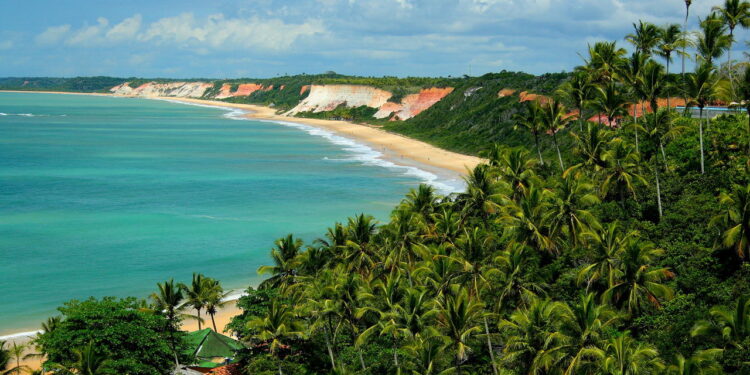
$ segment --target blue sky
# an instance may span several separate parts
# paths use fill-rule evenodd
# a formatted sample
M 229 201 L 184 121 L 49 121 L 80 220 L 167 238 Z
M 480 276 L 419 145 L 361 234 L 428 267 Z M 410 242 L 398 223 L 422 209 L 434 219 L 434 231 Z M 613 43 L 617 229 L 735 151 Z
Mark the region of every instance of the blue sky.
M 502 69 L 535 73 L 568 71 L 582 62 L 579 54 L 586 50 L 587 44 L 600 40 L 620 40 L 632 30 L 632 22 L 642 19 L 659 24 L 683 22 L 684 0 L 285 0 L 213 0 L 209 1 L 177 0 L 0 0 L 0 76 L 57 76 L 98 75 L 181 78 L 270 77 L 282 74 L 317 73 L 329 70 L 355 75 L 438 76 L 477 75 Z M 719 0 L 697 0 L 691 8 L 690 27 L 695 28 L 698 22 Z M 745 43 L 735 45 L 735 56 L 741 56 Z M 739 32 L 739 40 L 746 40 L 747 32 Z

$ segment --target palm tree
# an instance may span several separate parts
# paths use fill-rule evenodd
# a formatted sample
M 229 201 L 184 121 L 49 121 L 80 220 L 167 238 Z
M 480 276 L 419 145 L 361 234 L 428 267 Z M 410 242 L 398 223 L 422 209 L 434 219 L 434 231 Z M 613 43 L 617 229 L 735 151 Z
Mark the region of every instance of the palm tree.
M 750 64 L 745 70 L 742 79 L 739 83 L 739 94 L 747 114 L 748 114 L 748 121 L 747 125 L 745 129 L 746 139 L 746 152 L 750 152 Z
M 557 132 L 562 130 L 567 126 L 570 121 L 570 118 L 567 114 L 567 112 L 563 104 L 556 99 L 552 99 L 542 106 L 542 115 L 541 119 L 543 126 L 543 128 L 547 133 L 552 135 L 554 145 L 556 149 L 561 170 L 565 170 L 557 140 Z
M 628 244 L 631 237 L 638 237 L 638 232 L 630 232 L 623 234 L 618 221 L 614 221 L 602 227 L 597 231 L 588 232 L 587 236 L 592 244 L 592 256 L 591 263 L 580 270 L 578 274 L 578 283 L 582 283 L 585 279 L 587 285 L 586 289 L 587 293 L 592 284 L 599 280 L 605 280 L 607 287 L 615 284 L 616 271 L 620 263 L 620 255 Z
M 719 196 L 719 203 L 723 209 L 722 213 L 712 218 L 710 225 L 714 227 L 718 227 L 723 230 L 722 237 L 722 244 L 728 248 L 730 247 L 734 248 L 739 258 L 744 261 L 750 252 L 750 184 L 746 185 L 740 185 L 734 184 L 730 194 L 722 193 Z
M 710 309 L 710 314 L 713 321 L 700 321 L 696 323 L 691 332 L 691 336 L 697 336 L 712 335 L 721 336 L 728 344 L 740 349 L 744 349 L 748 338 L 750 338 L 750 296 L 745 295 L 739 298 L 732 309 L 716 306 Z
M 8 350 L 4 349 L 4 342 L 0 349 L 6 352 L 7 357 L 6 364 L 9 363 L 14 362 L 16 365 L 2 372 L 2 375 L 8 375 L 13 374 L 17 375 L 30 370 L 28 366 L 20 364 L 23 359 L 24 359 L 26 351 L 31 347 L 31 343 L 19 343 L 14 341 L 9 347 Z
M 692 3 L 692 0 L 684 0 L 686 8 L 686 10 L 683 28 L 684 32 L 688 32 L 687 25 L 687 24 L 689 16 L 689 9 Z M 687 55 L 686 50 L 687 46 L 686 44 L 682 46 L 682 75 L 684 79 L 684 77 L 686 70 L 685 60 Z
M 638 106 L 638 102 L 641 102 L 642 113 L 644 112 L 642 103 L 646 98 L 646 93 L 643 72 L 646 65 L 650 60 L 646 54 L 636 51 L 622 65 L 620 71 L 621 78 L 629 87 L 629 93 L 636 102 L 632 106 L 632 112 L 636 151 L 639 151 L 639 129 L 637 113 Z M 610 91 L 614 92 L 615 87 L 611 87 Z M 608 123 L 611 127 L 611 118 Z
M 578 113 L 579 130 L 583 133 L 583 125 L 586 119 L 585 114 L 585 110 L 588 104 L 594 97 L 595 91 L 595 87 L 592 83 L 589 75 L 581 71 L 573 73 L 571 77 L 562 87 L 560 91 L 570 102 L 574 103 L 576 109 Z
M 58 364 L 54 366 L 56 369 L 65 374 L 74 375 L 101 375 L 110 373 L 107 368 L 110 362 L 110 360 L 95 351 L 93 346 L 93 342 L 89 342 L 85 347 L 81 348 L 73 349 L 73 352 L 76 357 L 76 361 L 72 363 L 70 367 L 65 367 Z
M 411 358 L 416 368 L 412 370 L 412 375 L 449 375 L 456 369 L 453 367 L 447 368 L 440 371 L 437 363 L 443 355 L 448 344 L 444 336 L 439 336 L 423 337 L 419 336 L 414 339 L 411 344 L 405 347 L 407 353 Z
M 591 228 L 596 228 L 600 226 L 598 221 L 588 208 L 599 202 L 598 198 L 593 192 L 594 185 L 581 178 L 569 174 L 559 180 L 557 187 L 558 194 L 554 197 L 552 205 L 552 222 L 553 230 L 561 232 L 566 235 L 572 245 L 577 245 L 581 244 L 581 234 Z
M 570 353 L 570 359 L 565 374 L 576 374 L 587 365 L 587 354 L 590 348 L 601 346 L 605 336 L 605 332 L 619 320 L 620 316 L 607 305 L 596 304 L 596 295 L 592 293 L 579 295 L 578 303 L 570 307 L 563 316 L 560 327 L 571 340 L 567 345 L 566 351 Z
M 167 330 L 170 336 L 170 342 L 176 363 L 179 367 L 179 360 L 177 351 L 177 347 L 174 334 L 178 328 L 181 318 L 185 316 L 183 312 L 187 305 L 182 303 L 184 299 L 183 289 L 171 279 L 162 283 L 157 283 L 158 292 L 153 293 L 150 297 L 154 306 L 154 309 L 157 313 L 164 314 L 168 325 Z
M 629 103 L 627 96 L 623 93 L 621 88 L 614 82 L 610 82 L 602 87 L 597 87 L 597 98 L 592 103 L 592 107 L 596 109 L 599 113 L 603 113 L 608 118 L 608 126 L 614 126 L 615 120 L 616 118 L 628 115 L 627 109 L 628 101 Z
M 659 43 L 657 54 L 665 60 L 666 64 L 666 76 L 669 77 L 670 73 L 670 66 L 673 59 L 673 53 L 683 54 L 680 48 L 689 45 L 688 41 L 679 24 L 668 24 L 661 28 L 660 35 L 660 45 Z M 667 107 L 671 109 L 670 100 L 671 95 L 667 95 Z
M 546 130 L 542 121 L 542 110 L 540 104 L 536 101 L 527 101 L 525 112 L 514 116 L 515 124 L 516 128 L 520 126 L 524 127 L 532 133 L 540 162 L 540 165 L 544 165 L 539 139 L 541 134 Z
M 658 356 L 658 351 L 654 348 L 645 344 L 639 343 L 631 337 L 629 331 L 617 337 L 610 339 L 604 344 L 603 348 L 592 348 L 587 354 L 598 359 L 599 366 L 599 370 L 598 374 L 606 375 L 645 374 L 658 373 L 663 366 Z
M 649 61 L 644 67 L 642 75 L 643 83 L 642 87 L 645 100 L 649 103 L 652 113 L 656 113 L 658 110 L 658 99 L 667 94 L 667 78 L 663 66 L 653 61 Z
M 518 307 L 508 318 L 501 321 L 499 325 L 500 330 L 505 333 L 506 337 L 502 359 L 504 363 L 515 364 L 520 367 L 519 373 L 536 374 L 549 372 L 558 365 L 563 354 L 564 343 L 570 339 L 559 329 L 559 325 L 569 311 L 564 303 L 545 299 L 534 298 L 528 306 Z
M 521 198 L 518 203 L 511 202 L 506 206 L 504 215 L 501 220 L 509 234 L 518 242 L 526 244 L 538 251 L 546 251 L 554 254 L 558 250 L 551 224 L 552 222 L 551 199 L 552 193 L 548 190 L 532 186 Z
M 650 56 L 652 52 L 659 44 L 661 35 L 660 30 L 656 25 L 647 22 L 639 21 L 638 24 L 633 23 L 634 33 L 626 35 L 626 40 L 635 46 L 637 51 Z
M 258 338 L 268 343 L 269 349 L 269 353 L 277 359 L 279 375 L 283 375 L 279 350 L 285 347 L 285 342 L 290 339 L 302 337 L 303 333 L 301 324 L 297 319 L 291 308 L 272 298 L 271 303 L 265 316 L 256 318 L 248 322 L 248 328 L 258 330 Z
M 204 276 L 200 274 L 193 273 L 192 281 L 190 286 L 181 283 L 180 288 L 185 292 L 187 305 L 192 307 L 196 310 L 197 314 L 198 329 L 201 330 L 202 326 L 201 310 L 205 307 L 206 301 L 206 294 Z
M 646 181 L 641 175 L 639 171 L 640 163 L 640 154 L 635 151 L 633 147 L 620 137 L 609 141 L 609 149 L 603 154 L 602 158 L 607 164 L 606 168 L 602 171 L 603 175 L 603 179 L 600 186 L 600 190 L 602 197 L 606 197 L 609 190 L 614 186 L 617 190 L 623 209 L 625 205 L 625 193 L 628 192 L 635 198 L 636 196 L 635 183 L 639 182 L 646 185 Z
M 535 161 L 534 159 L 529 158 L 529 152 L 523 148 L 514 148 L 510 149 L 503 149 L 499 153 L 496 160 L 494 160 L 494 165 L 499 175 L 500 180 L 509 185 L 512 191 L 511 195 L 511 199 L 516 200 L 533 184 L 538 183 L 538 179 L 534 171 Z
M 581 70 L 586 70 L 590 72 L 592 82 L 597 83 L 607 83 L 612 81 L 622 61 L 622 57 L 626 54 L 626 50 L 617 46 L 616 42 L 597 42 L 588 48 L 589 58 L 586 62 L 586 66 L 578 69 Z
M 363 331 L 356 340 L 356 346 L 359 347 L 368 340 L 376 333 L 382 336 L 391 335 L 394 366 L 399 372 L 401 367 L 398 356 L 398 340 L 406 334 L 404 327 L 399 324 L 398 318 L 402 300 L 406 294 L 403 285 L 401 273 L 396 270 L 394 270 L 384 278 L 385 280 L 379 279 L 375 281 L 369 291 L 360 292 L 357 298 L 367 301 L 368 305 L 359 309 L 356 313 L 356 318 L 362 318 L 365 314 L 374 313 L 377 317 L 376 323 Z
M 716 361 L 717 357 L 721 355 L 724 350 L 718 349 L 697 350 L 691 357 L 686 358 L 681 354 L 676 355 L 673 363 L 668 366 L 666 370 L 668 375 L 718 375 L 724 373 L 722 368 Z
M 662 155 L 666 165 L 666 156 L 663 145 L 667 139 L 673 137 L 675 132 L 679 132 L 681 128 L 672 126 L 673 119 L 671 109 L 663 109 L 646 117 L 646 134 L 649 139 L 661 149 Z M 661 195 L 659 173 L 660 166 L 658 160 L 658 152 L 655 152 L 652 158 L 654 164 L 653 167 L 655 178 L 658 210 L 660 219 L 663 215 Z
M 230 302 L 225 299 L 231 292 L 225 292 L 219 281 L 211 278 L 205 278 L 206 286 L 205 285 L 206 295 L 205 308 L 207 313 L 211 318 L 212 324 L 214 331 L 218 332 L 215 320 L 215 316 L 218 310 L 225 306 Z
M 732 74 L 733 74 L 731 54 L 732 45 L 734 42 L 734 31 L 737 26 L 740 26 L 744 28 L 750 27 L 750 2 L 743 0 L 725 0 L 723 7 L 717 6 L 713 7 L 713 11 L 719 13 L 729 31 L 729 44 L 727 49 L 728 55 L 728 68 L 730 84 L 733 85 Z
M 712 65 L 714 60 L 719 58 L 730 48 L 732 39 L 727 33 L 727 27 L 719 14 L 711 14 L 700 22 L 701 30 L 698 36 L 697 43 L 697 51 L 705 63 Z
M 618 266 L 614 271 L 613 281 L 603 295 L 601 299 L 625 306 L 630 315 L 640 312 L 646 305 L 652 305 L 660 308 L 662 301 L 671 299 L 673 290 L 662 282 L 675 276 L 669 269 L 655 266 L 656 260 L 665 254 L 663 250 L 655 247 L 652 243 L 640 240 L 634 237 L 630 237 L 627 242 L 623 251 L 617 254 Z
M 684 83 L 685 96 L 688 98 L 690 103 L 699 107 L 699 132 L 700 148 L 701 174 L 705 173 L 704 149 L 703 134 L 703 112 L 708 103 L 715 98 L 716 90 L 719 80 L 714 68 L 710 63 L 699 64 L 694 73 L 688 75 Z
M 371 243 L 376 232 L 377 223 L 373 217 L 368 215 L 360 214 L 353 218 L 349 218 L 347 227 L 348 237 L 346 245 L 346 259 L 351 269 L 364 275 L 370 273 L 373 266 L 376 262 L 374 245 Z
M 585 132 L 582 134 L 570 133 L 576 142 L 575 153 L 583 159 L 583 162 L 576 166 L 569 168 L 566 175 L 579 167 L 585 167 L 591 172 L 597 172 L 606 167 L 607 165 L 603 157 L 606 152 L 608 142 L 611 137 L 611 132 L 604 127 L 589 123 Z
M 470 217 L 479 217 L 486 226 L 489 222 L 489 216 L 495 214 L 500 211 L 500 202 L 505 198 L 500 189 L 501 185 L 497 183 L 492 175 L 492 170 L 487 164 L 480 164 L 473 169 L 464 179 L 467 185 L 466 192 L 458 197 L 457 201 L 463 204 L 463 213 L 461 225 Z
M 435 193 L 434 188 L 430 185 L 424 184 L 420 184 L 417 189 L 411 189 L 402 203 L 408 210 L 421 215 L 425 222 L 429 222 L 436 206 L 437 206 L 438 198 Z
M 471 337 L 481 332 L 481 329 L 478 323 L 482 315 L 482 307 L 481 303 L 471 299 L 466 289 L 462 287 L 460 287 L 449 294 L 444 296 L 438 303 L 438 325 L 442 327 L 456 355 L 455 360 L 457 372 L 460 375 L 462 363 L 467 359 L 469 350 L 468 341 Z
M 274 265 L 270 266 L 261 266 L 258 270 L 258 274 L 265 274 L 270 273 L 272 276 L 262 282 L 259 286 L 260 289 L 269 288 L 285 288 L 294 284 L 297 273 L 297 259 L 304 242 L 300 239 L 295 239 L 292 234 L 288 234 L 286 237 L 278 239 L 275 243 L 275 248 L 271 250 L 271 255 Z

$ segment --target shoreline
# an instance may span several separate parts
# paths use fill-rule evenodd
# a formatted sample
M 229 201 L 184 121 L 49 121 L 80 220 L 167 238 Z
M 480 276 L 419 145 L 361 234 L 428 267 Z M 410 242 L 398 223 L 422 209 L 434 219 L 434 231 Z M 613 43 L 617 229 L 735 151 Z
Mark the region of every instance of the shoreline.
M 392 155 L 424 165 L 453 172 L 465 176 L 467 169 L 472 169 L 477 165 L 485 161 L 481 158 L 445 150 L 421 141 L 398 134 L 393 133 L 371 126 L 346 121 L 324 120 L 286 116 L 277 114 L 273 108 L 251 104 L 228 103 L 219 101 L 187 98 L 161 97 L 155 97 L 153 99 L 249 111 L 244 117 L 255 120 L 299 124 L 330 131 L 336 134 L 375 146 L 374 150 L 383 150 Z M 398 165 L 409 167 L 413 166 L 406 161 L 401 162 L 389 158 Z

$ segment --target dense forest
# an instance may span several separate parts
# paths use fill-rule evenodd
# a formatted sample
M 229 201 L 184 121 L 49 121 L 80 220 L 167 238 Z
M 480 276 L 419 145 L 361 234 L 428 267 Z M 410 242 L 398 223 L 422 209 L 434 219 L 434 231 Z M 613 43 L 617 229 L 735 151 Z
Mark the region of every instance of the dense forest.
M 626 40 L 634 49 L 630 54 L 616 42 L 599 42 L 589 47 L 585 63 L 570 74 L 525 77 L 505 72 L 465 80 L 457 91 L 419 117 L 391 128 L 444 146 L 467 151 L 480 150 L 489 162 L 467 173 L 465 192 L 440 197 L 428 185 L 414 188 L 393 211 L 389 223 L 379 223 L 364 213 L 333 224 L 316 242 L 305 244 L 291 234 L 276 241 L 271 253 L 272 264 L 257 270 L 269 277 L 237 302 L 243 312 L 229 326 L 248 347 L 236 356 L 246 374 L 691 374 L 750 374 L 750 117 L 739 109 L 713 118 L 704 117 L 704 108 L 718 102 L 750 107 L 750 66 L 729 57 L 736 28 L 750 26 L 750 2 L 730 0 L 703 18 L 696 34 L 679 25 L 636 24 Z M 34 345 L 52 368 L 79 374 L 167 374 L 177 362 L 191 361 L 183 355 L 179 322 L 203 313 L 208 325 L 226 294 L 218 281 L 196 273 L 189 285 L 166 280 L 149 299 L 95 299 L 70 302 L 45 324 Z M 499 88 L 529 88 L 529 84 L 548 98 L 519 104 L 517 98 L 496 96 Z M 661 102 L 681 99 L 698 109 L 698 119 Z M 22 369 L 13 365 L 18 349 L 0 350 L 0 362 L 20 374 Z M 669 67 L 683 58 L 695 59 L 695 70 L 672 74 Z M 430 127 L 430 119 L 445 118 L 441 127 Z

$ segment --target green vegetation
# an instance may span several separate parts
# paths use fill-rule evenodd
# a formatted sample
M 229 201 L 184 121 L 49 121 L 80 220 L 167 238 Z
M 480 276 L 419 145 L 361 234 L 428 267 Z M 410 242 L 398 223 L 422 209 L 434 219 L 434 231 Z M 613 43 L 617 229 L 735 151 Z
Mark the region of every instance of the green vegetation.
M 747 1 L 727 0 L 725 6 L 703 20 L 697 41 L 698 63 L 694 72 L 670 76 L 668 63 L 694 43 L 675 25 L 657 26 L 640 21 L 627 39 L 636 49 L 631 56 L 614 41 L 590 45 L 585 63 L 570 74 L 530 75 L 506 72 L 452 81 L 457 90 L 418 117 L 386 128 L 465 152 L 481 152 L 489 160 L 468 173 L 465 192 L 441 197 L 425 184 L 411 191 L 382 225 L 364 213 L 332 226 L 320 239 L 306 245 L 291 234 L 275 242 L 270 264 L 257 270 L 269 277 L 237 302 L 243 312 L 227 326 L 246 344 L 236 357 L 248 374 L 613 374 L 750 374 L 750 119 L 746 113 L 731 113 L 708 120 L 701 110 L 716 100 L 750 103 L 750 70 L 717 69 L 715 65 L 733 41 L 733 28 L 750 24 L 750 5 Z M 212 317 L 226 295 L 218 281 L 196 274 L 189 285 L 161 282 L 150 303 L 133 299 L 73 301 L 61 308 L 62 317 L 48 320 L 36 343 L 48 362 L 76 373 L 166 373 L 180 358 L 183 334 L 176 330 L 188 307 Z M 701 109 L 699 119 L 687 117 L 659 103 L 674 93 Z M 499 89 L 529 90 L 549 97 L 520 104 L 518 94 L 498 98 Z M 366 116 L 368 109 L 340 107 L 333 111 L 341 116 Z M 0 349 L 0 359 L 11 363 L 20 356 Z M 351 78 L 331 74 L 317 79 L 343 82 Z M 291 85 L 296 77 L 280 77 Z
M 20 77 L 0 78 L 0 90 L 50 91 L 81 92 L 105 92 L 115 86 L 123 83 L 129 80 L 124 78 L 106 77 L 100 76 L 96 77 L 55 78 L 43 77 L 33 77 L 26 78 Z

